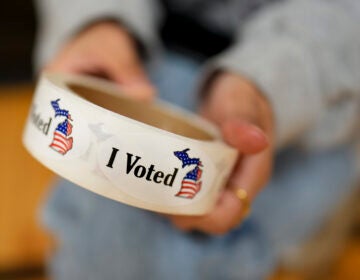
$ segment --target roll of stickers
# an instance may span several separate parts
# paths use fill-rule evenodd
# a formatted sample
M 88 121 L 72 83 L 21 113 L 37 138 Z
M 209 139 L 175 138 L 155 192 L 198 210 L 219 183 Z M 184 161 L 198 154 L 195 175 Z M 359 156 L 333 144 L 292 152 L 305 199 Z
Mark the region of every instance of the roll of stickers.
M 149 104 L 135 101 L 123 94 L 117 85 L 100 79 L 82 76 L 44 73 L 37 86 L 23 136 L 23 142 L 28 151 L 44 165 L 59 175 L 86 189 L 108 198 L 134 206 L 163 213 L 188 215 L 201 215 L 210 211 L 214 205 L 231 172 L 237 157 L 237 151 L 224 143 L 216 127 L 196 115 L 160 101 Z

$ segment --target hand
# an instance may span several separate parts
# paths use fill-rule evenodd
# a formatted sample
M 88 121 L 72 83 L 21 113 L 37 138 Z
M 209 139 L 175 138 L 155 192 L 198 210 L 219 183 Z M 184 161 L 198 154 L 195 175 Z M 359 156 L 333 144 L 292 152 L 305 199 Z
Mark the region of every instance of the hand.
M 169 216 L 175 226 L 184 231 L 199 230 L 209 234 L 221 235 L 226 233 L 240 224 L 244 217 L 244 206 L 234 193 L 234 189 L 241 188 L 246 190 L 251 202 L 268 181 L 271 174 L 273 155 L 273 121 L 272 112 L 269 103 L 253 85 L 239 75 L 226 72 L 220 72 L 211 84 L 205 100 L 201 108 L 201 114 L 218 125 L 221 129 L 225 141 L 230 145 L 238 149 L 240 156 L 227 186 L 220 196 L 214 209 L 208 214 L 204 216 Z
M 152 98 L 155 92 L 153 87 L 148 80 L 143 69 L 138 56 L 133 39 L 117 22 L 105 21 L 93 24 L 78 34 L 63 47 L 57 55 L 45 68 L 45 70 L 52 71 L 93 75 L 103 77 L 111 80 L 119 84 L 126 93 L 138 99 L 144 100 L 148 100 Z

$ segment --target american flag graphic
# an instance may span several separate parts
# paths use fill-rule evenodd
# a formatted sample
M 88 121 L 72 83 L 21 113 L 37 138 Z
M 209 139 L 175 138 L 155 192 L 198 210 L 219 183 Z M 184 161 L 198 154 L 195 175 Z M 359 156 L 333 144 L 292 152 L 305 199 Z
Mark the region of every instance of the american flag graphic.
M 188 153 L 189 149 L 186 149 L 182 151 L 178 151 L 174 152 L 174 155 L 179 159 L 182 161 L 182 168 L 183 168 L 189 165 L 194 165 L 192 164 L 198 165 L 200 161 L 200 159 L 198 158 L 191 158 L 189 157 L 187 151 Z
M 51 101 L 51 104 L 54 109 L 55 113 L 55 118 L 58 117 L 66 117 L 66 119 L 62 122 L 58 124 L 54 132 L 52 143 L 50 145 L 51 148 L 63 155 L 67 153 L 71 148 L 72 150 L 73 142 L 73 138 L 71 137 L 70 136 L 72 132 L 72 124 L 69 122 L 72 121 L 72 120 L 68 110 L 60 109 L 59 105 L 58 103 L 60 99 L 58 99 L 54 101 Z
M 55 117 L 62 116 L 66 117 L 66 118 L 71 120 L 71 115 L 70 115 L 68 110 L 61 109 L 59 105 L 59 103 L 60 99 L 58 99 L 54 101 L 51 101 L 51 104 L 55 112 Z
M 202 180 L 201 182 L 202 172 L 202 168 L 203 166 L 199 158 L 189 158 L 188 153 L 189 149 L 184 149 L 186 150 L 174 152 L 175 156 L 182 161 L 182 168 L 187 167 L 185 166 L 195 165 L 194 169 L 193 169 L 186 174 L 182 181 L 180 191 L 174 196 L 191 199 L 201 190 Z

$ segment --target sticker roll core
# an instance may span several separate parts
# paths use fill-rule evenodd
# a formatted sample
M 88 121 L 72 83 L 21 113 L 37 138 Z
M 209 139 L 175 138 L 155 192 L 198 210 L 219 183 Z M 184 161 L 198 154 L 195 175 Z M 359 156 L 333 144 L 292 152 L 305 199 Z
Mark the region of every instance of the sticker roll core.
M 198 116 L 163 101 L 147 102 L 138 102 L 124 94 L 119 86 L 107 81 L 92 77 L 51 73 L 44 73 L 38 83 L 23 135 L 23 142 L 28 151 L 40 162 L 54 172 L 79 186 L 103 196 L 129 205 L 162 213 L 189 215 L 202 215 L 207 213 L 214 207 L 220 191 L 225 185 L 236 161 L 237 151 L 222 141 L 220 133 L 215 126 Z

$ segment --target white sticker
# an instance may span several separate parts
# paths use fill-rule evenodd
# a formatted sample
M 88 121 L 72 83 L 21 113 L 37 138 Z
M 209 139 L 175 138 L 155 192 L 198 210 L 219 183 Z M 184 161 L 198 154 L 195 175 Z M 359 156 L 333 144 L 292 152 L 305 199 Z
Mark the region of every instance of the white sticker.
M 122 137 L 113 137 L 101 143 L 98 156 L 100 168 L 108 179 L 117 187 L 129 195 L 150 203 L 173 206 L 190 204 L 204 197 L 213 183 L 214 166 L 205 154 L 200 151 L 188 147 L 181 142 L 173 139 L 167 142 L 165 136 L 160 143 L 159 138 L 151 134 L 134 134 L 124 133 Z
M 44 74 L 38 86 L 23 137 L 24 144 L 33 156 L 53 171 L 83 187 L 101 195 L 135 206 L 166 213 L 181 214 L 202 214 L 209 210 L 216 201 L 218 191 L 222 186 L 235 161 L 237 151 L 223 144 L 216 136 L 213 141 L 202 141 L 188 138 L 156 128 L 115 113 L 83 99 L 69 91 L 67 84 L 82 84 L 87 87 L 102 88 L 104 92 L 113 92 L 115 88 L 112 84 L 86 77 L 70 76 L 54 74 Z M 167 108 L 157 105 L 160 111 L 162 119 L 170 112 Z M 206 125 L 204 130 L 212 135 L 210 127 Z M 188 122 L 189 118 L 185 111 L 182 118 Z M 106 94 L 101 98 L 108 98 Z
M 51 92 L 44 98 L 34 100 L 30 113 L 30 118 L 29 129 L 36 130 L 31 141 L 35 142 L 41 153 L 45 154 L 51 158 L 59 160 L 73 158 L 78 158 L 86 152 L 90 143 L 90 133 L 85 121 L 83 119 L 77 110 L 76 106 L 67 101 L 60 93 Z

